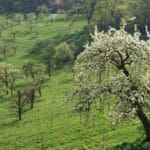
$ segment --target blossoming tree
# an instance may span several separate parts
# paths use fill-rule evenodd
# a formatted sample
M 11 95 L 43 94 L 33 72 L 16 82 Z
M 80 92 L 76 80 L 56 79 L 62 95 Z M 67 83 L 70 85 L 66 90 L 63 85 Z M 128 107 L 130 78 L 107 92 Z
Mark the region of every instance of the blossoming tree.
M 146 135 L 146 139 L 150 141 L 150 122 L 149 118 L 150 98 L 150 44 L 150 40 L 145 41 L 140 39 L 140 34 L 137 30 L 135 25 L 135 31 L 132 35 L 128 33 L 124 30 L 125 26 L 124 26 L 119 30 L 112 28 L 110 28 L 107 33 L 95 31 L 94 35 L 92 35 L 93 39 L 93 42 L 85 47 L 85 51 L 80 54 L 77 59 L 74 67 L 76 78 L 77 83 L 79 84 L 79 88 L 74 92 L 73 96 L 77 101 L 76 108 L 81 109 L 85 111 L 90 111 L 93 103 L 101 97 L 103 98 L 102 104 L 107 104 L 104 102 L 109 100 L 108 97 L 115 97 L 115 102 L 113 102 L 112 110 L 110 109 L 112 117 L 118 121 L 133 115 L 139 118 L 144 128 Z M 149 38 L 149 33 L 146 27 L 147 34 Z

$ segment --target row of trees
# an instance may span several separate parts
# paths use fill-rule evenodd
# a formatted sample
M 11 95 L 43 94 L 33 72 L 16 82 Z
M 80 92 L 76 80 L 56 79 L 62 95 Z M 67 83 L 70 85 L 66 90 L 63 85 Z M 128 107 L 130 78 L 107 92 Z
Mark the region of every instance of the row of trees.
M 10 0 L 8 1 L 4 0 L 0 0 L 0 12 L 35 12 L 39 6 L 45 5 L 50 6 L 50 3 L 53 1 L 51 0 Z
M 48 42 L 50 41 L 38 40 L 36 43 L 31 52 L 37 53 L 39 52 L 42 57 L 42 63 L 43 61 L 42 67 L 36 65 L 32 62 L 28 62 L 23 65 L 21 70 L 16 69 L 15 67 L 11 65 L 4 62 L 11 51 L 12 50 L 14 50 L 14 54 L 16 54 L 16 50 L 18 49 L 18 45 L 16 45 L 10 46 L 7 42 L 2 40 L 0 44 L 0 53 L 2 56 L 1 61 L 4 60 L 4 61 L 0 63 L 0 72 L 1 96 L 4 98 L 9 96 L 11 101 L 12 101 L 11 104 L 13 104 L 13 108 L 18 111 L 18 117 L 20 121 L 22 118 L 22 113 L 27 109 L 29 104 L 31 109 L 32 109 L 34 105 L 34 101 L 40 96 L 42 95 L 41 90 L 42 89 L 44 84 L 47 79 L 44 78 L 46 72 L 50 79 L 53 69 L 57 67 L 59 67 L 67 63 L 73 62 L 74 56 L 73 46 L 72 46 L 65 42 L 62 43 L 57 46 L 53 46 Z M 23 20 L 17 19 L 18 18 L 22 18 L 22 14 L 15 14 L 17 15 L 13 16 L 11 24 L 7 23 L 7 26 L 2 26 L 3 28 L 1 35 L 1 39 L 3 39 L 3 29 L 4 31 L 8 28 L 9 28 L 13 31 L 16 24 L 21 24 Z M 28 20 L 31 27 L 33 23 L 35 18 L 35 14 L 30 12 L 27 16 L 27 20 Z
M 71 10 L 70 8 L 70 13 L 73 14 L 81 14 L 81 13 L 86 15 L 87 20 L 90 25 L 98 25 L 98 29 L 107 31 L 108 30 L 110 26 L 114 27 L 119 30 L 122 19 L 125 19 L 126 21 L 130 21 L 129 18 L 133 18 L 130 20 L 134 20 L 132 23 L 128 24 L 127 30 L 131 32 L 133 32 L 134 24 L 136 24 L 139 26 L 138 27 L 142 33 L 145 33 L 145 25 L 149 26 L 150 22 L 150 1 L 148 0 L 135 0 L 137 1 L 131 0 L 72 0 L 73 6 Z
M 39 93 L 39 96 L 42 96 L 42 92 L 41 91 L 44 86 L 44 84 L 47 79 L 43 77 L 43 75 L 39 73 L 39 67 L 38 67 L 32 62 L 28 62 L 23 65 L 22 70 L 22 71 L 15 68 L 14 66 L 4 62 L 1 62 L 0 65 L 0 76 L 1 96 L 6 97 L 4 96 L 10 97 L 12 108 L 16 108 L 14 109 L 17 110 L 19 120 L 23 119 L 22 118 L 22 114 L 24 111 L 25 105 L 26 107 L 29 103 L 32 110 L 34 106 L 34 102 L 38 97 L 36 93 Z

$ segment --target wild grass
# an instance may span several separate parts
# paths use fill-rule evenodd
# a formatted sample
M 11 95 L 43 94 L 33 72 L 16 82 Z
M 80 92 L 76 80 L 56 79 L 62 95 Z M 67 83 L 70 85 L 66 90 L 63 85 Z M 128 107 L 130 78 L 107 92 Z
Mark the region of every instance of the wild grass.
M 134 149 L 138 148 L 142 145 L 147 148 L 146 150 L 150 149 L 150 144 L 142 144 L 137 140 L 141 141 L 144 137 L 144 132 L 139 121 L 137 120 L 130 120 L 122 125 L 117 125 L 113 126 L 109 117 L 103 115 L 98 111 L 92 111 L 88 120 L 83 113 L 80 114 L 73 111 L 73 102 L 65 100 L 68 94 L 76 86 L 73 80 L 73 76 L 70 65 L 55 71 L 42 92 L 42 97 L 36 101 L 34 109 L 24 112 L 22 121 L 17 120 L 16 112 L 11 107 L 12 101 L 9 96 L 0 96 L 0 150 L 100 150 L 100 140 L 103 135 L 104 137 L 104 144 L 106 149 L 127 150 L 131 150 L 134 145 Z M 18 45 L 16 54 L 9 52 L 5 61 L 14 65 L 19 69 L 26 61 L 32 60 L 39 64 L 40 64 L 40 56 L 33 55 L 35 53 L 29 55 L 37 40 L 49 40 L 53 42 L 56 35 L 64 33 L 76 32 L 82 28 L 86 21 L 82 20 L 78 21 L 71 26 L 69 22 L 62 19 L 58 19 L 53 23 L 39 22 L 34 22 L 33 26 L 33 30 L 30 34 L 28 26 L 28 22 L 22 22 L 21 25 L 15 24 L 13 29 L 19 31 L 15 40 L 12 39 L 9 28 L 5 28 L 3 31 L 1 41 L 8 43 L 10 47 L 14 45 Z M 4 16 L 0 16 L 0 20 L 5 18 Z

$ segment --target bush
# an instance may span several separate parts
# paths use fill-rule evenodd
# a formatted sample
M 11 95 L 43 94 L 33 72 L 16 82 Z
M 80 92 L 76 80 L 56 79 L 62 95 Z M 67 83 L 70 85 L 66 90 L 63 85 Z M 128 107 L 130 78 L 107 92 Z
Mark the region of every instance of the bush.
M 73 59 L 73 52 L 70 45 L 65 42 L 64 42 L 60 44 L 56 47 L 55 59 L 57 67 L 58 66 L 63 65 L 72 61 Z

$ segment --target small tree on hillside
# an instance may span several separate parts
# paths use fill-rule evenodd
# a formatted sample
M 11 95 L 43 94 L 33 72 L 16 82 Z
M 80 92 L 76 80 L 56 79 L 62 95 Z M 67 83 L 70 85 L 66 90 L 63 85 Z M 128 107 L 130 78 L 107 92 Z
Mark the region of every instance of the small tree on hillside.
M 13 44 L 12 49 L 16 55 L 17 50 L 19 46 L 20 45 L 14 45 Z
M 13 66 L 9 64 L 5 63 L 0 63 L 0 80 L 2 83 L 2 85 L 4 85 L 6 92 L 7 95 L 8 93 L 9 87 L 11 91 L 11 97 L 13 93 L 12 92 L 14 88 L 15 80 L 16 82 L 17 75 L 19 72 L 20 71 Z
M 40 20 L 41 22 L 44 18 L 44 13 L 40 13 L 39 12 L 38 17 Z
M 38 11 L 36 12 L 40 14 L 41 13 L 46 15 L 47 13 L 48 15 L 48 11 L 49 11 L 46 5 L 40 5 L 42 6 L 38 6 L 36 11 Z
M 27 77 L 30 76 L 33 78 L 31 79 L 35 79 L 35 75 L 37 75 L 40 71 L 41 70 L 37 68 L 33 62 L 28 62 L 24 64 L 23 67 L 24 72 Z
M 24 86 L 23 92 L 24 91 L 23 93 L 26 99 L 26 102 L 29 103 L 30 103 L 30 107 L 32 110 L 34 105 L 35 95 L 36 89 L 35 88 L 37 87 L 33 86 L 33 83 L 25 83 Z
M 54 57 L 57 65 L 59 65 L 57 66 L 65 64 L 71 62 L 72 62 L 74 55 L 73 57 L 73 52 L 70 46 L 70 45 L 65 42 L 62 43 L 56 47 L 56 52 Z
M 22 120 L 22 116 L 23 110 L 26 104 L 27 104 L 27 99 L 28 101 L 26 94 L 25 90 L 26 92 L 26 87 L 25 89 L 24 85 L 19 85 L 15 87 L 16 95 L 14 98 L 16 99 L 14 100 L 15 102 L 14 108 L 17 110 L 18 115 L 18 119 L 21 120 Z
M 15 85 L 17 78 L 17 76 L 19 72 L 18 70 L 12 72 L 11 73 L 10 71 L 8 80 L 9 84 L 8 86 L 9 88 L 11 93 L 11 97 L 13 97 L 13 92 L 15 89 Z
M 0 46 L 0 51 L 2 54 L 5 59 L 6 57 L 6 55 L 8 51 L 8 45 L 5 43 L 1 43 Z
M 12 29 L 14 25 L 14 23 L 12 19 L 8 19 L 10 20 L 7 20 L 5 24 L 8 25 L 6 26 Z
M 17 30 L 13 30 L 12 29 L 11 34 L 13 38 L 14 41 L 16 38 L 16 36 L 18 32 Z
M 24 20 L 24 16 L 25 15 L 21 14 L 18 13 L 14 15 L 12 19 L 13 21 L 19 24 L 22 24 L 20 23 Z
M 33 82 L 33 87 L 34 85 L 35 90 L 39 92 L 39 96 L 42 96 L 42 87 L 43 89 L 45 82 L 46 84 L 47 79 L 42 77 L 40 77 Z
M 29 23 L 30 31 L 31 32 L 33 28 L 33 22 L 35 21 L 36 17 L 35 13 L 30 13 L 28 14 L 27 15 L 27 19 Z
M 125 119 L 130 116 L 137 116 L 140 120 L 143 125 L 146 135 L 146 139 L 150 142 L 150 121 L 148 117 L 148 114 L 150 106 L 150 100 L 149 102 L 150 94 L 150 40 L 144 41 L 140 39 L 140 34 L 136 28 L 133 35 L 127 33 L 124 29 L 124 25 L 120 30 L 118 30 L 111 28 L 107 33 L 101 32 L 100 33 L 96 30 L 93 36 L 93 41 L 91 45 L 87 45 L 85 51 L 79 55 L 75 64 L 76 79 L 79 84 L 79 88 L 73 94 L 74 98 L 78 99 L 77 108 L 81 108 L 84 110 L 89 110 L 92 108 L 92 104 L 101 97 L 101 106 L 108 103 L 109 100 L 111 100 L 111 96 L 116 98 L 112 106 L 111 115 L 118 123 L 121 119 Z M 149 38 L 150 35 L 147 30 Z
M 47 51 L 44 57 L 44 62 L 46 66 L 46 73 L 48 73 L 48 76 L 51 77 L 53 66 L 54 68 L 54 58 L 55 50 L 53 46 L 48 46 L 47 49 Z

